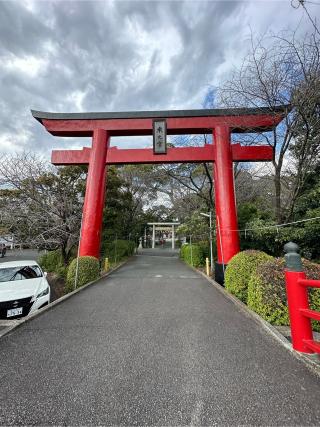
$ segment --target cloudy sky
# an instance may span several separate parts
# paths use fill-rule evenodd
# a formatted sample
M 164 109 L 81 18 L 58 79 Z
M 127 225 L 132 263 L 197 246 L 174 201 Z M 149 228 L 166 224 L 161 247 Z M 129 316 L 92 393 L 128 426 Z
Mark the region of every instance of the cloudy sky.
M 289 29 L 297 29 L 302 34 L 311 29 L 311 24 L 301 7 L 294 10 L 290 0 L 258 1 L 193 1 L 0 1 L 0 153 L 21 151 L 25 149 L 36 151 L 48 157 L 52 148 L 68 148 L 88 145 L 91 141 L 57 138 L 49 135 L 40 124 L 31 117 L 30 109 L 57 112 L 148 110 L 202 108 L 210 86 L 219 84 L 235 66 L 239 66 L 249 47 L 250 31 L 257 35 Z M 146 145 L 148 141 L 124 139 L 113 141 L 113 145 L 124 146 Z M 320 11 L 320 7 L 311 3 L 307 6 L 314 17 Z

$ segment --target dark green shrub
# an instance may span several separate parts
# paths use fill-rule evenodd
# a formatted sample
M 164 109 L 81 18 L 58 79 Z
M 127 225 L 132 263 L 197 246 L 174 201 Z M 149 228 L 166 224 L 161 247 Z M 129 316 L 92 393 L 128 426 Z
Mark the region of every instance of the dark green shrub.
M 183 244 L 180 250 L 180 257 L 188 264 L 194 267 L 198 267 L 204 265 L 205 260 L 201 247 L 196 244 Z
M 125 240 L 114 240 L 116 241 L 108 242 L 103 242 L 102 247 L 102 254 L 104 258 L 108 257 L 110 262 L 116 262 L 121 260 L 126 257 L 130 256 L 134 254 L 135 247 L 135 243 L 133 241 Z
M 55 273 L 60 277 L 66 278 L 67 268 L 64 263 L 62 255 L 60 250 L 59 249 L 54 251 L 49 251 L 39 257 L 38 262 L 42 269 L 47 272 Z
M 210 261 L 210 246 L 209 241 L 199 241 L 201 242 L 197 242 L 196 245 L 199 246 L 202 252 L 202 255 L 204 259 L 204 263 L 205 262 L 205 258 L 209 258 Z
M 99 262 L 97 258 L 90 256 L 78 257 L 78 267 L 77 288 L 78 288 L 98 278 L 100 273 Z M 75 280 L 77 265 L 77 259 L 74 259 L 70 264 L 68 268 L 66 285 L 65 289 L 66 293 L 73 291 L 75 287 Z
M 257 267 L 267 260 L 272 259 L 272 257 L 263 252 L 254 250 L 248 250 L 239 253 L 234 256 L 230 261 L 226 269 L 225 274 L 225 288 L 231 293 L 245 303 L 247 303 L 248 288 L 248 284 L 252 274 L 254 273 Z
M 182 242 L 179 238 L 175 243 L 175 247 L 177 248 L 181 248 L 182 244 Z
M 271 323 L 275 325 L 288 325 L 289 321 L 287 303 L 287 299 L 285 281 L 285 264 L 283 258 L 275 258 L 264 263 L 259 266 L 251 277 L 248 287 L 248 306 L 263 318 Z M 308 279 L 320 279 L 320 265 L 303 259 L 303 267 Z M 320 289 L 309 289 L 309 296 L 310 308 L 320 312 Z M 320 330 L 319 323 L 313 322 L 313 326 L 314 330 Z

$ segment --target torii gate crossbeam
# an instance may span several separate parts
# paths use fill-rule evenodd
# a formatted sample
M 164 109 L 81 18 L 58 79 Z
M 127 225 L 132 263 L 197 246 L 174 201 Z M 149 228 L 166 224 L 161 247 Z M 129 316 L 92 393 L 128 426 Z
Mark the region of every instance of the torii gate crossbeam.
M 190 163 L 213 162 L 214 168 L 216 219 L 218 232 L 217 241 L 218 260 L 215 271 L 222 281 L 224 267 L 239 250 L 239 241 L 234 184 L 233 161 L 272 161 L 274 154 L 271 146 L 242 146 L 238 144 L 231 144 L 231 133 L 269 131 L 275 128 L 287 113 L 289 106 L 279 106 L 272 110 L 268 108 L 250 109 L 223 109 L 172 111 L 132 112 L 116 113 L 51 113 L 32 111 L 33 116 L 52 134 L 58 136 L 92 136 L 92 147 L 79 150 L 56 150 L 52 152 L 52 163 L 58 165 L 89 164 L 83 214 L 82 233 L 80 243 L 80 256 L 90 255 L 99 258 L 107 165 L 111 164 L 168 163 Z M 166 119 L 168 134 L 190 134 L 213 133 L 213 143 L 200 147 L 168 148 L 166 155 L 154 154 L 152 149 L 119 149 L 115 147 L 109 147 L 111 136 L 151 135 L 153 130 L 153 120 L 156 118 Z

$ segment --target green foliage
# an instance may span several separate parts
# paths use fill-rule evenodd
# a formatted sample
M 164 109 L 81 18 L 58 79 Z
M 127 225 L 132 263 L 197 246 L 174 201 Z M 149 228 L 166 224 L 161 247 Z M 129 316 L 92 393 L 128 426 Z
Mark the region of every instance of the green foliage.
M 320 163 L 318 169 L 314 174 L 310 174 L 307 179 L 305 183 L 305 187 L 302 191 L 302 193 L 298 199 L 294 211 L 296 216 L 303 217 L 307 211 L 319 208 L 320 202 L 320 181 L 319 177 L 320 173 Z
M 189 236 L 191 235 L 196 237 L 197 236 L 208 236 L 209 238 L 209 224 L 206 218 L 200 215 L 200 213 L 196 211 L 191 214 L 177 229 L 177 234 L 180 235 Z
M 320 220 L 316 219 L 283 227 L 275 227 L 276 223 L 268 217 L 262 215 L 259 211 L 259 207 L 255 207 L 250 203 L 246 203 L 239 206 L 238 210 L 239 220 L 239 228 L 253 229 L 241 235 L 241 249 L 247 249 L 252 248 L 262 250 L 274 256 L 283 256 L 283 245 L 289 241 L 294 241 L 300 246 L 302 255 L 307 258 L 316 260 L 320 258 L 320 247 L 318 237 L 320 233 Z M 292 217 L 287 221 L 292 222 L 307 219 L 315 218 L 320 216 L 320 182 L 319 178 L 320 170 L 320 164 L 316 171 L 308 175 L 293 208 Z
M 107 195 L 103 218 L 103 232 L 102 241 L 110 242 L 119 239 L 127 239 L 137 241 L 139 237 L 143 235 L 146 223 L 155 218 L 149 218 L 148 214 L 144 212 L 142 208 L 143 204 L 142 198 L 145 187 L 141 181 L 152 165 L 128 165 L 118 168 L 111 166 L 108 170 L 107 188 L 106 186 Z
M 205 264 L 205 258 L 209 258 L 210 260 L 210 246 L 209 241 L 200 241 L 195 244 L 198 246 L 199 246 L 202 253 L 203 258 Z
M 320 219 L 315 219 L 317 220 L 308 221 L 303 224 L 303 230 L 302 239 L 298 242 L 301 248 L 301 252 L 308 258 L 313 259 L 320 259 L 320 246 L 319 242 L 320 230 Z M 305 216 L 307 218 L 311 218 L 320 217 L 320 207 L 308 210 Z
M 283 258 L 274 258 L 260 265 L 251 276 L 248 286 L 248 306 L 263 318 L 274 325 L 288 325 L 289 323 L 286 291 L 285 282 L 285 264 Z M 308 278 L 313 279 L 320 279 L 320 265 L 311 262 L 307 260 L 303 260 L 303 268 Z M 320 311 L 320 289 L 311 289 L 309 292 L 309 300 L 311 309 Z M 313 329 L 319 331 L 320 329 L 319 324 L 313 321 Z
M 78 267 L 77 288 L 78 288 L 90 282 L 99 278 L 100 269 L 99 266 L 99 259 L 90 256 L 78 257 Z M 77 258 L 70 263 L 67 273 L 67 278 L 65 290 L 66 293 L 70 292 L 74 290 L 76 273 L 77 267 Z
M 102 247 L 102 254 L 104 258 L 107 257 L 109 258 L 109 262 L 116 262 L 121 260 L 125 258 L 126 257 L 133 255 L 135 249 L 135 245 L 134 242 L 126 240 L 115 240 L 111 242 L 103 242 Z
M 188 264 L 194 267 L 196 267 L 203 266 L 205 262 L 205 259 L 202 248 L 197 244 L 185 244 L 181 246 L 180 253 L 180 257 Z
M 238 298 L 245 303 L 247 303 L 248 291 L 248 284 L 251 276 L 260 265 L 266 261 L 271 259 L 271 257 L 265 253 L 261 251 L 252 250 L 248 250 L 239 253 L 232 258 L 229 263 L 226 269 L 225 274 L 225 286 L 227 290 Z
M 182 242 L 179 238 L 175 243 L 175 247 L 177 248 L 181 248 L 182 244 Z
M 47 272 L 54 273 L 61 277 L 65 278 L 66 277 L 67 269 L 64 263 L 63 257 L 60 249 L 53 251 L 49 251 L 39 257 L 38 262 L 42 269 Z
M 242 235 L 241 244 L 241 248 L 252 248 L 264 251 L 271 255 L 279 257 L 283 255 L 283 246 L 289 241 L 293 241 L 300 246 L 302 255 L 309 259 L 320 259 L 320 246 L 318 241 L 318 237 L 320 232 L 320 220 L 314 220 L 301 223 L 293 226 L 279 227 L 275 227 L 275 223 L 272 221 L 264 221 L 260 219 L 256 219 L 248 224 L 247 227 L 254 230 L 247 231 L 246 236 Z M 320 215 L 320 207 L 306 212 L 303 219 L 319 217 Z
M 257 219 L 268 220 L 271 214 L 265 210 L 261 210 L 261 205 L 263 204 L 261 200 L 257 199 L 252 201 L 239 204 L 237 211 L 238 217 L 238 229 L 245 229 L 249 223 Z
M 284 276 L 284 259 L 279 258 L 268 261 L 259 267 L 251 277 L 248 286 L 248 306 L 266 320 L 275 325 L 289 325 L 288 312 L 286 298 L 286 292 Z
M 283 246 L 289 241 L 297 242 L 300 246 L 303 240 L 304 230 L 299 227 L 275 227 L 275 223 L 271 220 L 265 221 L 261 219 L 256 219 L 247 224 L 247 229 L 254 229 L 247 232 L 245 237 L 242 233 L 242 247 L 261 250 L 273 256 L 279 256 L 283 255 Z

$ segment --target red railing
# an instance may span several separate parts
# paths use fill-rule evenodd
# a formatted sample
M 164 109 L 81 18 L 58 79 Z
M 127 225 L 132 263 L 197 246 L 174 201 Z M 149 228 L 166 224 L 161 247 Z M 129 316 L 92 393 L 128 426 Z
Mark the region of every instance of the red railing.
M 320 321 L 320 312 L 309 309 L 308 288 L 320 288 L 320 280 L 311 280 L 307 279 L 302 267 L 301 258 L 298 253 L 299 247 L 295 244 L 291 242 L 285 245 L 285 251 L 286 269 L 285 274 L 289 316 L 290 321 L 292 344 L 295 350 L 306 353 L 320 353 L 320 342 L 314 340 L 312 330 L 311 319 Z

